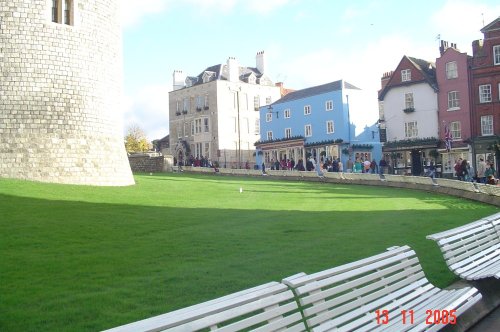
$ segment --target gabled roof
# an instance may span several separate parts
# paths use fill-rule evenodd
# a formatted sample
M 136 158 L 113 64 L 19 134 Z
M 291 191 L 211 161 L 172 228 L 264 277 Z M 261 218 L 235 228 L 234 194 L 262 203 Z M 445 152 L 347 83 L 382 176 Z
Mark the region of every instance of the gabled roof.
M 408 60 L 413 67 L 422 74 L 426 83 L 429 84 L 437 93 L 438 88 L 436 76 L 435 63 L 413 57 L 409 57 L 405 55 L 401 60 L 397 67 L 399 69 L 401 65 L 404 60 Z M 383 100 L 385 96 L 390 89 L 395 87 L 411 85 L 423 82 L 421 80 L 417 81 L 413 80 L 396 84 L 392 83 L 395 77 L 400 74 L 399 70 L 394 70 L 389 80 L 382 90 L 379 91 L 379 100 Z
M 500 17 L 499 17 L 481 29 L 480 32 L 484 33 L 488 31 L 497 30 L 499 30 L 500 28 Z
M 278 104 L 290 101 L 301 99 L 326 93 L 334 91 L 342 90 L 342 88 L 349 89 L 362 90 L 349 83 L 342 80 L 338 80 L 333 82 L 321 85 L 294 91 L 287 94 L 280 99 L 274 102 L 272 105 Z

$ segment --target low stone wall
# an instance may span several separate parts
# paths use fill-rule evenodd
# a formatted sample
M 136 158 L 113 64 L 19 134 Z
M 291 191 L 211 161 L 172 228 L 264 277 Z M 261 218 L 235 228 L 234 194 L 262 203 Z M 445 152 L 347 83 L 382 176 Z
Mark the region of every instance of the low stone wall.
M 377 174 L 345 173 L 324 173 L 324 177 L 319 177 L 316 172 L 282 171 L 277 171 L 268 171 L 266 178 L 273 179 L 281 179 L 316 182 L 327 182 L 343 184 L 355 184 L 362 185 L 383 186 L 421 190 L 431 192 L 435 192 L 477 201 L 497 206 L 500 206 L 500 187 L 453 180 L 437 179 L 434 180 L 428 177 L 393 175 L 387 175 L 381 176 Z M 263 177 L 261 170 L 227 169 L 221 168 L 217 174 L 237 176 L 256 176 Z M 205 168 L 199 167 L 183 167 L 183 171 L 197 173 L 207 172 Z
M 165 163 L 166 165 L 164 156 L 156 156 L 144 155 L 132 155 L 128 156 L 128 158 L 132 172 L 145 173 L 158 173 L 156 172 L 168 171 L 164 167 Z

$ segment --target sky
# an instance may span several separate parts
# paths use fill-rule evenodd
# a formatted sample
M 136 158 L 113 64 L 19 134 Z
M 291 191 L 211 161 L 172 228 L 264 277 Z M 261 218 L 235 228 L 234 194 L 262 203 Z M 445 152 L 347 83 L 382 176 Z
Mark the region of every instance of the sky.
M 172 90 L 172 74 L 174 70 L 183 70 L 188 76 L 196 76 L 209 66 L 226 63 L 228 57 L 235 57 L 242 66 L 255 67 L 255 54 L 264 50 L 266 58 L 266 73 L 273 82 L 283 82 L 286 88 L 301 89 L 342 79 L 362 89 L 365 102 L 363 109 L 354 110 L 351 119 L 357 127 L 357 132 L 378 120 L 378 105 L 377 92 L 380 88 L 380 79 L 384 72 L 394 70 L 405 55 L 434 62 L 439 55 L 439 39 L 456 43 L 459 50 L 472 55 L 471 45 L 473 40 L 482 39 L 481 28 L 500 16 L 500 5 L 497 0 L 430 0 L 412 1 L 390 0 L 156 0 L 129 1 L 121 0 L 121 13 L 123 34 L 124 84 L 123 114 L 124 132 L 133 124 L 142 128 L 149 140 L 160 139 L 169 134 L 168 103 L 168 92 Z

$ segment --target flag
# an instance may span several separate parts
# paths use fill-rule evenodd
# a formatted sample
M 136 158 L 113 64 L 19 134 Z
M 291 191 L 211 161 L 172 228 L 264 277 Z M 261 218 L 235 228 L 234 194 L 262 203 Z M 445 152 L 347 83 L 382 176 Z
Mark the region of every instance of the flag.
M 451 148 L 452 148 L 451 143 L 452 140 L 450 130 L 448 124 L 445 124 L 445 145 L 447 152 L 450 152 Z

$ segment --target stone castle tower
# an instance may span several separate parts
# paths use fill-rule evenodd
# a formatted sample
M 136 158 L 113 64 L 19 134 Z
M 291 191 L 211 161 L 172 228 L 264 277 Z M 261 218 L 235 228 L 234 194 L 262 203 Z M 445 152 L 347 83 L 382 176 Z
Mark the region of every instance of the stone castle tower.
M 111 186 L 130 185 L 134 182 L 124 147 L 121 123 L 122 65 L 121 32 L 119 19 L 118 0 L 0 0 L 0 177 L 25 179 L 48 182 Z

